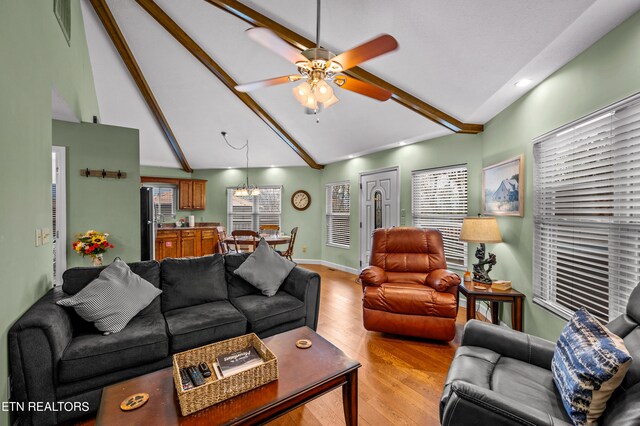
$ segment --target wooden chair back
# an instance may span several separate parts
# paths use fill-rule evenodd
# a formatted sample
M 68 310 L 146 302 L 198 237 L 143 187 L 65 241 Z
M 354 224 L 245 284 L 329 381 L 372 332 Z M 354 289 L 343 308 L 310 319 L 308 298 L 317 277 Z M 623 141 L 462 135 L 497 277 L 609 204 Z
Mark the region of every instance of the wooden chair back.
M 292 260 L 293 253 L 294 249 L 294 246 L 298 230 L 298 227 L 294 227 L 291 231 L 290 239 L 289 244 L 287 250 L 281 253 L 282 256 L 288 258 L 286 259 Z
M 225 254 L 229 253 L 229 248 L 227 244 L 224 240 L 225 240 L 227 236 L 226 234 L 226 230 L 224 226 L 218 226 L 214 228 L 218 238 L 218 248 L 220 253 Z
M 234 230 L 231 234 L 233 238 L 233 246 L 232 250 L 235 250 L 235 252 L 240 253 L 244 251 L 254 251 L 258 244 L 259 240 L 259 236 L 258 232 L 250 230 Z M 242 239 L 238 239 L 239 236 Z

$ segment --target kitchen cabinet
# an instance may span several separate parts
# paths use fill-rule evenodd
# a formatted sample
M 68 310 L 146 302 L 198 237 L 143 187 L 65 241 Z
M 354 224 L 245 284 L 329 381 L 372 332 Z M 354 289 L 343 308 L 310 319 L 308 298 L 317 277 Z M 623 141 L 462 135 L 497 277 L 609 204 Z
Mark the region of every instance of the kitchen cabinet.
M 159 230 L 157 234 L 155 247 L 156 249 L 156 260 L 160 260 L 169 257 L 180 257 L 180 232 L 176 230 L 166 231 L 161 231 Z
M 155 260 L 159 261 L 168 257 L 196 257 L 214 254 L 219 252 L 217 233 L 213 227 L 199 227 L 197 228 L 180 228 L 158 229 L 156 239 L 156 253 Z
M 178 208 L 181 210 L 204 210 L 206 207 L 206 181 L 202 180 L 179 180 L 179 204 Z
M 196 235 L 200 233 L 200 231 L 192 230 L 181 230 L 181 240 L 180 247 L 181 257 L 194 257 L 200 255 L 197 245 Z

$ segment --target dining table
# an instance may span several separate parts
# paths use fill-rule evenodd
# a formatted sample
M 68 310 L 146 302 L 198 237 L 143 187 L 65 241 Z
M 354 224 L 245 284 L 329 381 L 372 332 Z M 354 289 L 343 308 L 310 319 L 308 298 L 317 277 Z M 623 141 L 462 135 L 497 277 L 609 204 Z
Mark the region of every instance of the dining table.
M 285 235 L 260 235 L 260 237 L 265 239 L 265 240 L 270 246 L 274 247 L 278 245 L 286 244 L 288 245 L 292 237 Z M 239 244 L 241 244 L 244 242 L 249 243 L 252 241 L 252 237 L 239 236 L 236 237 Z M 234 236 L 228 236 L 223 240 L 227 245 L 234 244 Z

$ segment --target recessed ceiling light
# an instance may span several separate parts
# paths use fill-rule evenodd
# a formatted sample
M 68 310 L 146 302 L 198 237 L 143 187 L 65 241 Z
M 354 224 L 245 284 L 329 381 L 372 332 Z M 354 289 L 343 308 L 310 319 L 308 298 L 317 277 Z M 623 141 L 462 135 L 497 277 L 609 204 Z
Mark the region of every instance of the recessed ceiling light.
M 354 155 L 349 155 L 348 158 L 350 159 L 354 158 Z
M 397 144 L 400 146 L 402 146 L 406 145 L 406 142 L 402 141 Z
M 532 80 L 528 79 L 524 78 L 526 79 L 522 79 L 516 82 L 515 85 L 517 87 L 525 87 L 529 86 L 532 82 Z
M 229 166 L 228 165 L 227 169 L 231 169 L 233 167 Z
M 274 165 L 270 165 L 271 168 L 276 167 Z

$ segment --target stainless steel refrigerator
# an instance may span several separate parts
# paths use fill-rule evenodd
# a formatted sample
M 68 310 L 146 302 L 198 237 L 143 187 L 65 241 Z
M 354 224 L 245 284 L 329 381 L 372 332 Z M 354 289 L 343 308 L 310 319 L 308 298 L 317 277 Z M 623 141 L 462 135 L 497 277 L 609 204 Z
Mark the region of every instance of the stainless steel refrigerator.
M 141 187 L 140 192 L 141 232 L 141 260 L 151 260 L 155 259 L 155 245 L 157 226 L 156 216 L 154 211 L 153 194 L 153 188 L 147 187 Z

